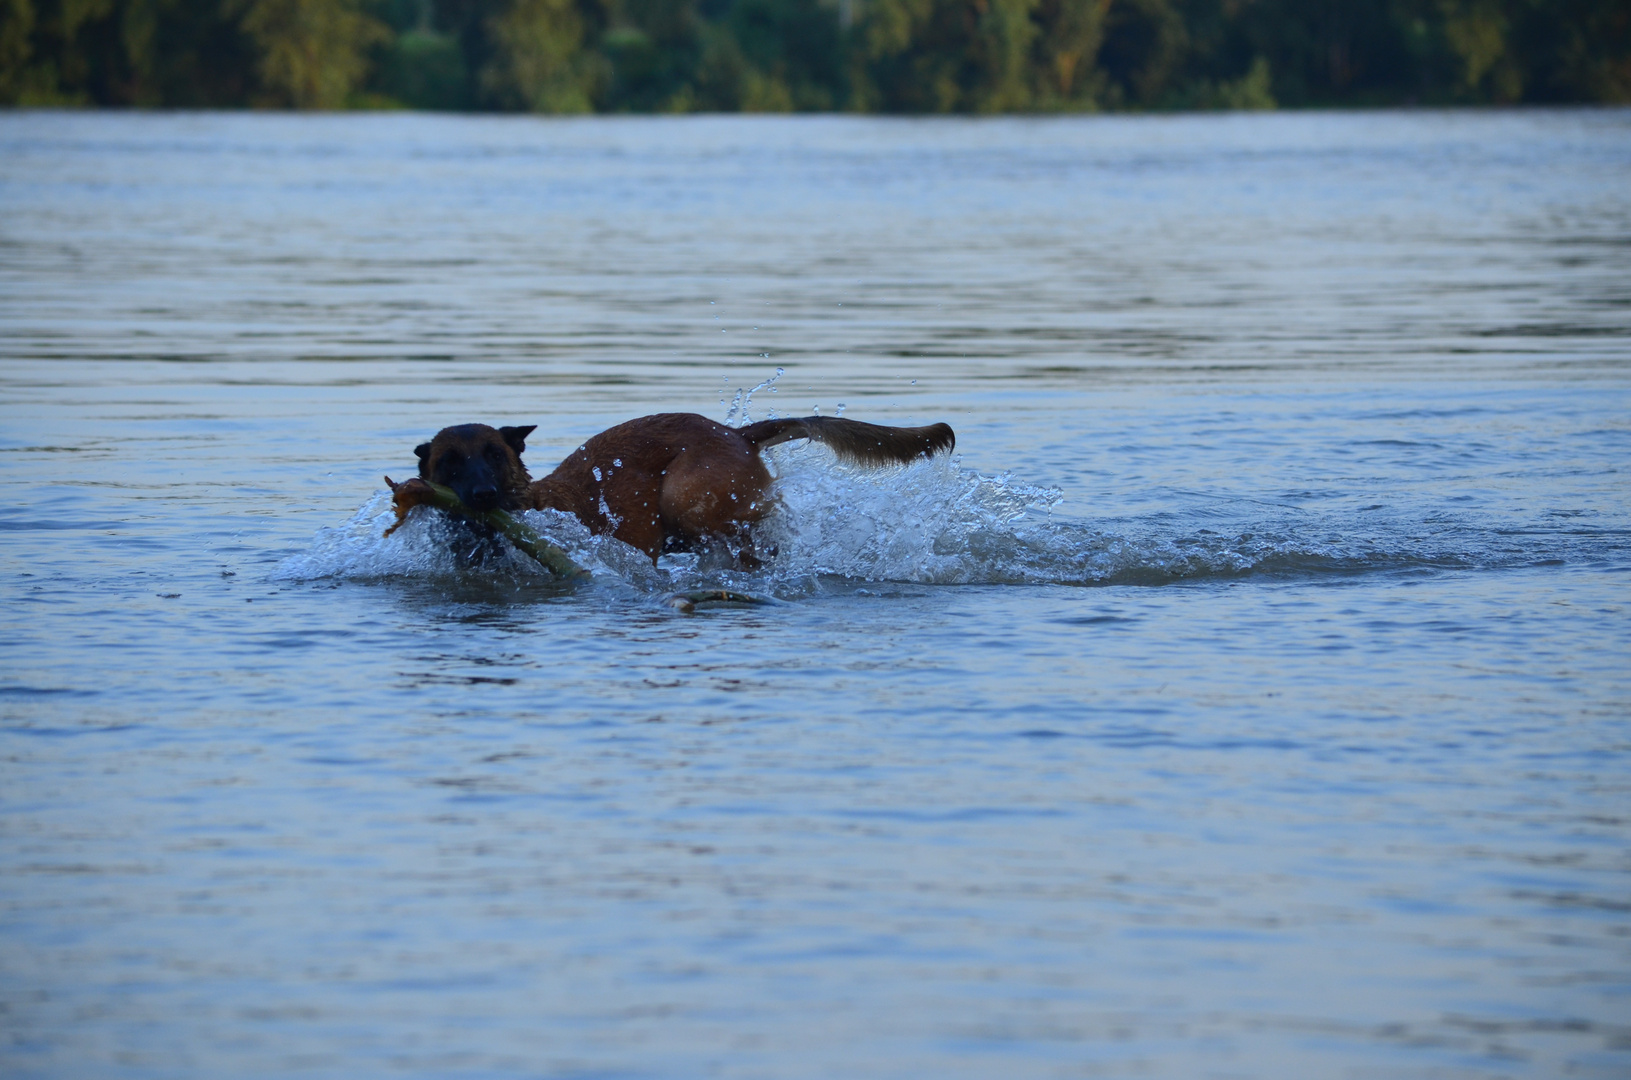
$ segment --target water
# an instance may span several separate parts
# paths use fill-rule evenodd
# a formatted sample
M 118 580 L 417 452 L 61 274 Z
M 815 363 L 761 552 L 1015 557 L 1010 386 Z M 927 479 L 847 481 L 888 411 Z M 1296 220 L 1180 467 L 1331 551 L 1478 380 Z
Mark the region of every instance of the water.
M 0 546 L 6 565 L 0 632 L 0 1068 L 9 1076 L 722 1076 L 1603 1077 L 1631 1075 L 1631 506 L 1631 112 L 1607 110 L 1024 120 L 0 114 Z M 860 420 L 954 425 L 958 457 L 869 475 L 836 466 L 821 448 L 777 447 L 776 561 L 752 575 L 671 558 L 656 568 L 556 517 L 534 521 L 596 571 L 588 585 L 556 585 L 518 558 L 462 567 L 429 520 L 386 538 L 382 474 L 411 475 L 414 445 L 448 422 L 538 423 L 527 458 L 539 475 L 595 430 L 652 410 L 789 415 L 840 410 Z M 775 604 L 676 614 L 663 597 L 706 584 L 750 589 Z

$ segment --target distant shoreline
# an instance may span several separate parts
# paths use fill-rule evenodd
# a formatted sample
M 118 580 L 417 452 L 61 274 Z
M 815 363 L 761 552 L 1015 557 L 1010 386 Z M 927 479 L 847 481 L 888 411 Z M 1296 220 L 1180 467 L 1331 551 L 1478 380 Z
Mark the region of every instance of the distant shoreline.
M 76 6 L 57 0 L 10 0 L 0 11 L 0 106 L 359 110 L 558 114 L 831 113 L 872 115 L 1142 113 L 1631 103 L 1631 9 L 1621 0 L 1402 0 L 1389 4 L 1311 0 L 666 0 L 194 0 L 182 6 L 123 0 Z

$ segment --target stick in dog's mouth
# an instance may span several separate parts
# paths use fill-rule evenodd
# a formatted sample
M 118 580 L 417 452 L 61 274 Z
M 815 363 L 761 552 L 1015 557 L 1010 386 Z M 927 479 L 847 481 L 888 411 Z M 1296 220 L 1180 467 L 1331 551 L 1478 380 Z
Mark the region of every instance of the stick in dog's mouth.
M 397 520 L 383 535 L 389 536 L 402 526 L 409 511 L 417 506 L 426 505 L 483 522 L 501 533 L 518 549 L 562 579 L 588 578 L 590 573 L 520 520 L 502 510 L 476 511 L 465 505 L 451 489 L 416 477 L 399 483 L 386 476 L 384 480 L 393 493 L 393 504 Z M 773 601 L 732 590 L 711 589 L 672 594 L 666 602 L 676 610 L 686 614 L 694 613 L 698 604 L 713 603 L 744 605 L 767 605 Z
M 503 535 L 518 549 L 562 579 L 588 577 L 590 572 L 577 564 L 563 551 L 545 539 L 523 522 L 503 510 L 476 511 L 463 503 L 452 489 L 416 477 L 397 484 L 387 476 L 384 481 L 391 488 L 397 521 L 383 535 L 388 536 L 403 525 L 409 511 L 416 506 L 428 505 L 487 524 Z

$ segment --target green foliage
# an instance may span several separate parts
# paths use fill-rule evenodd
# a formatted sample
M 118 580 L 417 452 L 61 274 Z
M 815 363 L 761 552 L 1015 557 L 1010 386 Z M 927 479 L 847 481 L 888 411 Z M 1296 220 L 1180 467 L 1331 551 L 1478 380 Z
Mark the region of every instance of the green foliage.
M 1103 96 L 1107 105 L 1158 106 L 1169 91 L 1189 45 L 1187 27 L 1179 13 L 1168 0 L 1119 0 L 1110 6 L 1097 61 L 1108 82 Z
M 702 51 L 695 81 L 697 108 L 720 111 L 785 112 L 797 110 L 834 110 L 844 99 L 845 74 L 842 37 L 835 8 L 809 0 L 740 0 L 722 9 L 716 20 L 703 23 L 701 30 Z
M 261 87 L 267 103 L 305 109 L 334 109 L 346 105 L 368 71 L 368 53 L 371 47 L 387 39 L 389 31 L 381 22 L 361 10 L 357 0 L 252 0 L 241 24 L 256 48 Z
M 35 14 L 31 0 L 0 0 L 0 101 L 28 100 L 29 94 L 29 76 L 39 69 L 29 65 L 33 49 L 31 39 L 35 22 Z
M 1102 96 L 1104 77 L 1097 59 L 1103 45 L 1107 17 L 1112 0 L 1043 0 L 1038 12 L 1040 22 L 1048 31 L 1039 43 L 1038 63 L 1035 68 L 1036 90 L 1035 105 L 1044 108 L 1091 108 Z
M 825 110 L 988 113 L 1112 109 L 1233 109 L 1345 105 L 1631 101 L 1631 4 L 1624 0 L 0 0 L 0 103 L 325 108 L 371 105 L 543 112 L 766 111 Z
M 399 32 L 377 56 L 373 85 L 384 100 L 421 110 L 457 110 L 467 108 L 471 102 L 471 82 L 464 55 L 456 40 L 449 35 L 417 28 Z
M 584 51 L 585 22 L 573 0 L 513 0 L 489 17 L 486 28 L 493 55 L 481 72 L 482 87 L 489 100 L 501 108 L 548 113 L 581 113 L 591 111 L 593 58 Z

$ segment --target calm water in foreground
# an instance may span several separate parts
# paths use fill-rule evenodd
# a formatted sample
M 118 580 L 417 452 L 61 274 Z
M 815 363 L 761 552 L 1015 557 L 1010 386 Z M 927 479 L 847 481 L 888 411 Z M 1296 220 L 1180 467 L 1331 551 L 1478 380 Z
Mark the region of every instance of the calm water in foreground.
M 842 119 L 526 119 L 363 116 L 0 114 L 0 1043 L 6 1077 L 1627 1077 L 1631 1056 L 1631 111 L 942 121 Z M 448 422 L 538 423 L 527 459 L 541 473 L 595 430 L 652 410 L 730 411 L 732 419 L 821 412 L 956 427 L 957 459 L 857 475 L 814 449 L 778 448 L 777 559 L 754 576 L 669 559 L 657 569 L 557 518 L 535 522 L 596 570 L 588 585 L 557 586 L 517 559 L 461 567 L 430 520 L 385 539 L 381 474 L 410 475 L 414 445 Z M 778 604 L 677 614 L 663 596 L 707 582 L 752 589 Z

